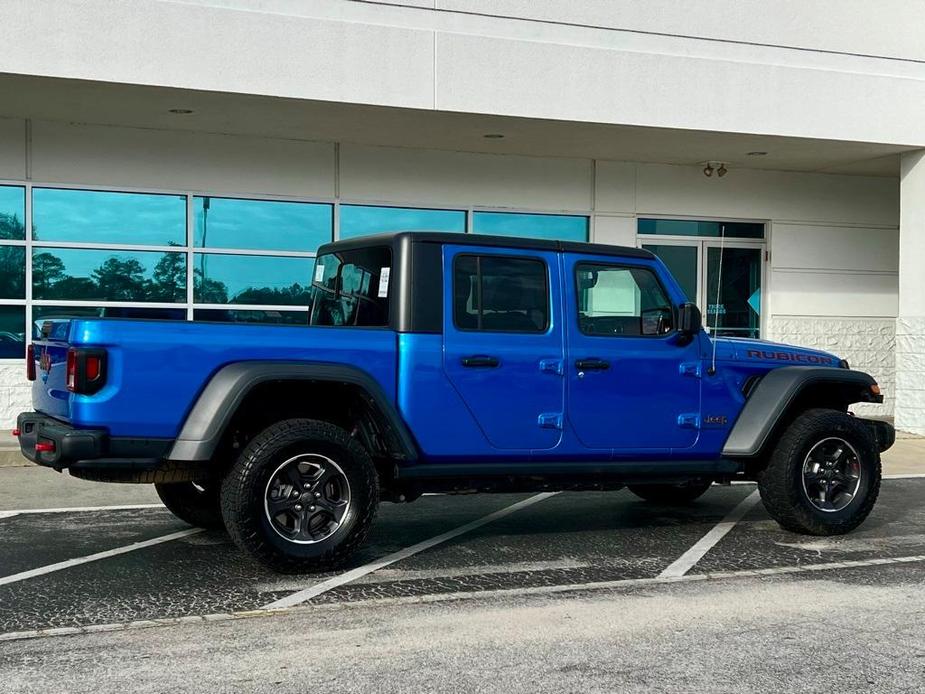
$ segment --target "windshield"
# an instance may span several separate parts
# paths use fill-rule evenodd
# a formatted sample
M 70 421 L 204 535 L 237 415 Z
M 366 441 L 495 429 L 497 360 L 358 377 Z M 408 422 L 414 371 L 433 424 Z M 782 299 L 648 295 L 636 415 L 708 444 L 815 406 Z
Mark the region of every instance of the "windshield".
M 321 326 L 349 326 L 382 327 L 389 324 L 389 304 L 391 253 L 390 247 L 372 247 L 325 254 L 317 258 L 312 282 L 310 324 Z

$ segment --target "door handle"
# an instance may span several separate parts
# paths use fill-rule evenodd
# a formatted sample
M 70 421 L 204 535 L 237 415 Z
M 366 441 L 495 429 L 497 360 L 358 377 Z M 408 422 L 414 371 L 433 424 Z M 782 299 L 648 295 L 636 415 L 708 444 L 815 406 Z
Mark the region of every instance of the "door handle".
M 500 362 L 497 357 L 485 355 L 472 355 L 474 356 L 462 357 L 461 362 L 462 366 L 476 368 L 480 367 L 485 368 L 494 368 L 499 366 Z
M 607 370 L 610 366 L 609 362 L 598 358 L 586 358 L 584 359 L 580 359 L 575 362 L 575 366 L 580 370 Z

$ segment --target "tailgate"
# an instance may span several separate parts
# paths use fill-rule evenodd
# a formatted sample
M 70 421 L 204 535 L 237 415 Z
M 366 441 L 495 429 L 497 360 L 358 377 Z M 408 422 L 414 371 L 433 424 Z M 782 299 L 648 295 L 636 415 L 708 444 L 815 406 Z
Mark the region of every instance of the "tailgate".
M 39 338 L 34 340 L 32 357 L 35 362 L 36 379 L 33 383 L 32 390 L 33 407 L 38 411 L 60 420 L 70 421 L 70 394 L 66 387 L 66 365 L 70 319 L 46 319 L 36 326 Z

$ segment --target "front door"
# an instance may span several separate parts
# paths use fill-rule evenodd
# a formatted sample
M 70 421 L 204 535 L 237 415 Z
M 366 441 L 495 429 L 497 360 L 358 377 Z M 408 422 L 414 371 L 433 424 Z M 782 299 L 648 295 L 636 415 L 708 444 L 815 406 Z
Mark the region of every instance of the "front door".
M 561 439 L 564 412 L 563 341 L 561 310 L 561 292 L 557 253 L 446 245 L 444 249 L 444 371 L 488 441 L 495 448 L 526 453 L 554 448 Z
M 674 327 L 675 308 L 682 298 L 677 290 L 663 285 L 650 265 L 642 261 L 614 261 L 613 257 L 566 254 L 563 277 L 566 287 L 568 361 L 567 365 L 568 421 L 582 444 L 590 449 L 614 449 L 616 456 L 632 455 L 635 450 L 649 454 L 692 447 L 697 441 L 700 410 L 700 340 L 681 341 Z

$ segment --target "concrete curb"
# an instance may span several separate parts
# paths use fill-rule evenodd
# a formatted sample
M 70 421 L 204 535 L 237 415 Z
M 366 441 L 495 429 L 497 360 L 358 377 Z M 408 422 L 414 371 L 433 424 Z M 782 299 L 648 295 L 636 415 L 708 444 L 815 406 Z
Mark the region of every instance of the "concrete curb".
M 0 468 L 19 467 L 23 467 L 31 465 L 32 463 L 22 456 L 18 448 L 16 449 L 0 448 Z

